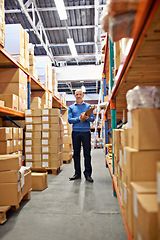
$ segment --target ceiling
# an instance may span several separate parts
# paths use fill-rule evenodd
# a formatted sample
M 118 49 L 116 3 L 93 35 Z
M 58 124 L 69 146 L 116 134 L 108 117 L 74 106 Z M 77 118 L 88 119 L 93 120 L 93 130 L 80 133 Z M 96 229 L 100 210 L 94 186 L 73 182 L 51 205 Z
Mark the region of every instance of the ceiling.
M 100 24 L 100 17 L 107 0 L 64 0 L 64 4 L 67 12 L 67 20 L 60 20 L 55 4 L 54 0 L 5 0 L 5 20 L 6 24 L 11 24 L 20 23 L 24 29 L 28 30 L 30 42 L 34 44 L 35 48 L 35 55 L 49 55 L 52 61 L 53 66 L 57 67 L 61 66 L 84 65 L 92 64 L 97 65 L 101 64 L 101 45 L 100 41 L 102 32 Z M 82 85 L 86 87 L 86 94 L 99 93 L 100 81 L 80 81 L 75 83 L 58 82 L 58 91 L 60 92 L 73 93 L 74 89 L 79 89 Z M 67 38 L 73 38 L 78 55 L 75 59 L 71 54 L 67 41 Z
M 67 20 L 60 20 L 55 4 L 54 0 L 5 0 L 5 20 L 7 24 L 21 23 L 24 29 L 28 30 L 31 42 L 35 45 L 35 55 L 46 55 L 46 52 L 51 57 L 54 66 L 62 66 L 78 64 L 100 64 L 101 54 L 101 47 L 100 40 L 101 36 L 100 17 L 103 7 L 106 3 L 106 0 L 64 0 L 64 4 L 67 12 Z M 67 41 L 68 36 L 69 37 L 73 38 L 78 55 L 75 60 L 71 54 Z

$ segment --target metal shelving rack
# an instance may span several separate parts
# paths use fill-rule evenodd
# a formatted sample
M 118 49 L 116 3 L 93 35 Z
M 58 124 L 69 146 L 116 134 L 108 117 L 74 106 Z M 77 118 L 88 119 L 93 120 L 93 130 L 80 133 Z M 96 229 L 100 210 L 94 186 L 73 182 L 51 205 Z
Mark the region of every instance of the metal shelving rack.
M 126 99 L 126 94 L 128 90 L 138 85 L 156 86 L 160 86 L 160 27 L 159 23 L 160 19 L 160 0 L 141 0 L 137 12 L 135 20 L 131 34 L 128 44 L 128 51 L 126 55 L 121 63 L 117 73 L 115 77 L 113 86 L 106 109 L 105 114 L 107 120 L 107 114 L 111 114 L 112 122 L 112 129 L 116 127 L 115 124 L 117 120 L 118 116 L 122 116 L 123 110 L 127 108 Z M 113 159 L 113 167 L 110 165 L 108 165 L 112 177 L 113 183 L 113 191 L 116 193 L 122 214 L 123 219 L 127 234 L 129 240 L 133 239 L 130 232 L 125 219 L 123 206 L 121 204 L 119 191 L 117 187 L 116 179 L 114 175 L 114 157 Z M 112 66 L 112 59 L 110 62 L 111 72 Z M 110 113 L 115 109 L 115 115 Z M 110 50 L 110 57 L 112 57 L 112 53 Z M 106 66 L 107 57 L 106 55 L 105 62 Z
M 1 46 L 0 47 L 0 67 L 3 68 L 18 68 L 22 70 L 28 77 L 27 82 L 27 107 L 30 108 L 30 98 L 31 92 L 32 90 L 43 91 L 47 91 L 51 93 L 49 90 L 48 90 L 33 76 L 18 62 Z M 13 110 L 13 109 L 8 108 L 4 107 L 0 107 L 0 116 L 2 116 L 2 117 L 6 114 L 10 117 L 19 117 L 24 118 L 25 116 L 26 115 L 22 112 Z M 64 110 L 68 109 L 67 108 L 64 104 L 62 104 L 58 98 L 52 94 L 52 96 L 54 103 L 53 103 L 55 107 L 61 108 Z

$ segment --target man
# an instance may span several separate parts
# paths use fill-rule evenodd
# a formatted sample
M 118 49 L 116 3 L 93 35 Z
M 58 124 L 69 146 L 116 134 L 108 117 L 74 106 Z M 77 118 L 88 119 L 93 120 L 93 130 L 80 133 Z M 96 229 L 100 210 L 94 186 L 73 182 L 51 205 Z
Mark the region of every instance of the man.
M 82 90 L 76 90 L 75 93 L 76 102 L 68 108 L 68 123 L 73 124 L 72 129 L 72 141 L 74 153 L 74 163 L 75 173 L 73 177 L 69 178 L 71 180 L 75 180 L 81 178 L 81 168 L 80 159 L 81 143 L 83 144 L 84 162 L 85 169 L 84 171 L 84 175 L 87 181 L 92 182 L 93 182 L 93 180 L 91 176 L 92 172 L 91 159 L 91 139 L 90 126 L 90 122 L 94 122 L 94 117 L 93 112 L 90 117 L 86 115 L 85 114 L 86 110 L 88 110 L 91 106 L 91 105 L 84 102 L 83 101 L 84 94 L 83 94 Z M 86 121 L 81 122 L 82 118 Z

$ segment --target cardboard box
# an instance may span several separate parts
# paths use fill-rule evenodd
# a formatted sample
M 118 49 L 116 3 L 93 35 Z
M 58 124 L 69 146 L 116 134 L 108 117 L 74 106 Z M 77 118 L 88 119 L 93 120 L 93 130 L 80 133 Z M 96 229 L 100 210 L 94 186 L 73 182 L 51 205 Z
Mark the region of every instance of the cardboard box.
M 30 153 L 32 154 L 25 154 L 25 160 L 31 162 L 40 162 L 41 160 L 41 153 L 39 154 L 34 154 Z
M 53 131 L 59 131 L 59 124 L 42 124 L 42 131 L 50 131 L 48 130 Z
M 33 162 L 29 161 L 26 161 L 26 167 L 35 168 L 41 168 L 42 166 L 42 165 L 41 161 L 37 161 Z
M 14 206 L 18 205 L 21 200 L 21 193 L 20 180 L 19 182 L 13 183 L 0 183 L 0 191 L 1 195 L 0 200 L 0 206 Z
M 3 142 L 1 140 L 0 145 L 0 154 L 8 154 L 13 153 L 13 144 L 12 140 L 7 140 Z
M 58 131 L 51 131 L 43 132 L 42 130 L 42 139 L 56 139 L 60 138 L 60 132 Z
M 160 118 L 160 109 L 152 108 L 154 109 L 138 109 L 131 111 L 133 112 L 128 113 L 128 124 L 131 129 L 130 130 L 128 134 L 129 146 L 133 148 L 135 148 L 139 150 L 160 150 L 160 146 L 159 142 L 160 136 L 160 124 L 159 126 Z
M 137 198 L 138 200 L 138 234 L 142 240 L 150 240 L 155 239 L 153 240 L 158 240 L 158 209 L 157 198 L 157 194 L 139 194 Z
M 135 149 L 129 147 L 125 147 L 124 150 L 124 161 L 125 169 L 127 176 L 127 185 L 130 190 L 130 182 L 133 181 L 156 181 L 156 165 L 159 160 L 160 155 L 160 151 L 139 151 Z
M 23 140 L 23 128 L 19 128 L 18 133 L 18 138 L 19 140 Z
M 47 177 L 48 177 L 47 173 L 36 173 L 32 172 L 32 188 L 33 192 L 35 190 L 41 191 L 47 188 L 48 186 L 48 181 Z
M 24 99 L 24 95 L 25 97 L 26 95 L 25 100 L 27 96 L 27 91 L 26 87 L 21 84 L 22 83 L 9 83 L 9 85 L 7 81 L 7 83 L 4 83 L 0 82 L 0 94 L 12 94 L 10 95 L 14 94 Z
M 148 182 L 148 181 L 146 182 L 131 182 L 131 220 L 132 218 L 131 226 L 130 230 L 135 239 L 139 238 L 138 237 L 138 228 L 137 223 L 138 211 L 138 207 L 137 196 L 140 194 L 156 194 L 157 192 L 157 185 L 156 181 L 152 182 Z
M 49 162 L 60 160 L 61 154 L 60 156 L 60 152 L 58 153 L 52 154 L 48 153 L 50 154 L 42 154 L 42 162 L 48 161 Z
M 25 117 L 26 115 L 27 117 L 30 116 L 34 117 L 33 116 L 37 117 L 41 117 L 42 113 L 42 110 L 40 109 L 26 109 L 25 113 Z
M 24 75 L 24 74 L 22 70 L 21 69 L 13 68 L 1 68 L 0 70 L 1 82 L 6 83 L 6 82 L 11 83 L 21 83 L 23 85 L 27 87 L 27 74 L 25 78 Z
M 32 153 L 35 154 L 40 154 L 42 150 L 41 151 L 41 146 L 31 146 L 27 147 L 26 145 L 25 149 L 25 153 L 28 154 Z
M 42 121 L 41 117 L 37 117 L 33 116 L 35 117 L 28 116 L 30 117 L 25 117 L 25 123 L 28 124 L 41 124 Z
M 63 152 L 63 161 L 66 161 L 72 159 L 72 152 L 66 153 L 67 152 Z
M 11 170 L 13 171 L 8 171 L 0 172 L 0 183 L 17 183 L 20 179 L 20 174 L 18 170 Z
M 23 151 L 23 140 L 18 140 L 18 151 Z
M 12 128 L 10 127 L 0 127 L 0 141 L 2 141 L 11 140 L 12 138 Z
M 21 150 L 20 148 L 19 150 L 18 141 L 19 140 L 14 140 L 12 141 L 13 145 L 13 152 L 18 152 L 16 151 Z
M 42 130 L 42 125 L 40 124 L 27 124 L 26 127 L 26 132 L 34 132 L 32 131 L 37 132 L 41 132 Z
M 41 131 L 37 132 L 25 132 L 25 139 L 41 139 Z
M 31 97 L 31 106 L 32 110 L 34 108 L 41 108 L 41 98 L 37 97 Z
M 15 170 L 19 170 L 22 165 L 22 155 L 16 154 L 12 154 L 10 155 L 0 155 L 0 172 L 2 171 Z
M 57 108 L 53 108 L 49 109 L 49 115 L 52 116 L 56 116 L 60 117 L 60 110 Z
M 66 144 L 72 144 L 72 140 L 71 136 L 63 136 L 63 143 Z
M 63 152 L 72 152 L 72 145 L 70 144 L 63 144 Z
M 5 107 L 11 108 L 15 110 L 19 110 L 18 108 L 19 100 L 18 96 L 14 94 L 0 94 L 0 100 L 3 100 L 5 103 Z
M 18 140 L 19 138 L 19 128 L 13 127 L 12 130 L 12 139 L 14 140 Z
M 27 172 L 24 176 L 24 184 L 21 191 L 22 199 L 32 188 L 32 180 L 31 171 Z
M 26 148 L 28 146 L 36 146 L 40 148 L 41 146 L 41 139 L 29 139 L 27 140 L 26 138 L 25 143 Z

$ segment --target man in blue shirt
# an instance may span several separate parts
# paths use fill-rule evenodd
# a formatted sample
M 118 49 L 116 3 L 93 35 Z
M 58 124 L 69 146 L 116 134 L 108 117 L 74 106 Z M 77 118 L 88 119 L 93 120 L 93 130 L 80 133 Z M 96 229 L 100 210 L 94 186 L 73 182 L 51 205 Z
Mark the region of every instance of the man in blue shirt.
M 75 94 L 76 102 L 68 108 L 68 120 L 69 124 L 73 124 L 72 127 L 72 141 L 74 153 L 74 163 L 75 173 L 73 177 L 69 178 L 71 180 L 75 180 L 81 178 L 81 168 L 80 159 L 81 143 L 83 144 L 84 162 L 85 169 L 84 171 L 84 175 L 87 181 L 92 182 L 93 182 L 93 180 L 91 176 L 92 172 L 91 159 L 91 139 L 90 126 L 90 122 L 94 122 L 94 117 L 93 112 L 90 117 L 86 115 L 85 114 L 86 110 L 88 110 L 91 106 L 90 104 L 83 102 L 83 99 L 84 95 L 82 91 L 83 90 L 76 90 Z M 86 121 L 81 122 L 82 118 Z

